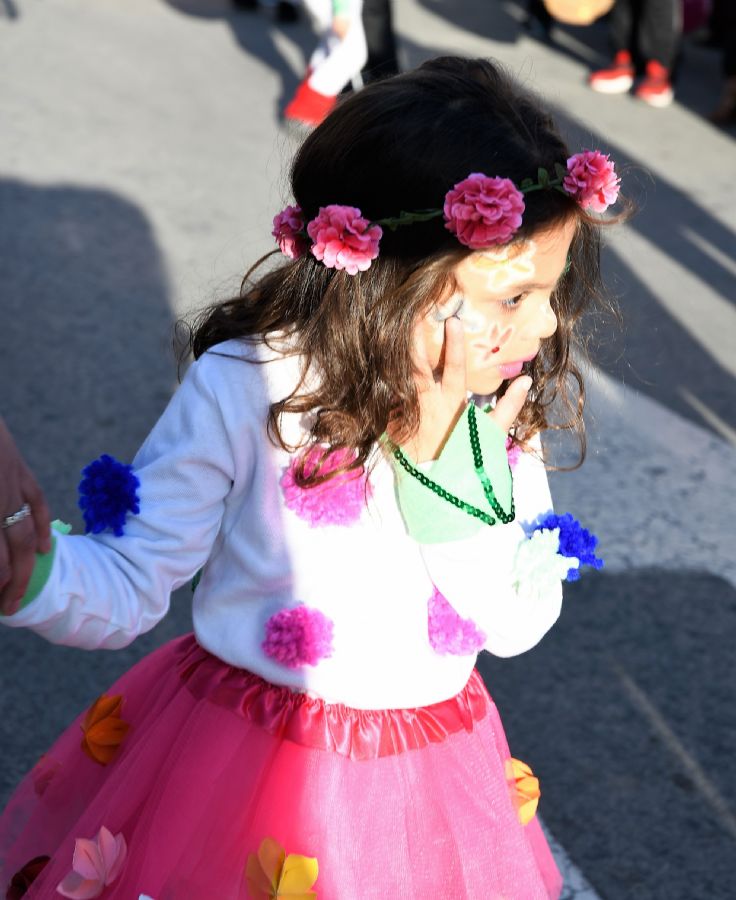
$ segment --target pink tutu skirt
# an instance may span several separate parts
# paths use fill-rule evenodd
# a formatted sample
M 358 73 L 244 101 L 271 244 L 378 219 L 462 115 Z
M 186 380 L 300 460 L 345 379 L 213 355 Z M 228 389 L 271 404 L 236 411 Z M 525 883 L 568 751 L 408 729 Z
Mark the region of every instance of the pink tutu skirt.
M 536 818 L 524 826 L 520 821 L 509 773 L 509 751 L 496 708 L 475 672 L 462 692 L 448 701 L 417 709 L 365 711 L 325 702 L 269 684 L 253 674 L 221 663 L 187 635 L 160 648 L 126 673 L 90 711 L 78 718 L 21 783 L 0 820 L 0 862 L 6 898 L 101 897 L 105 900 L 233 900 L 276 897 L 329 900 L 434 900 L 546 900 L 559 897 L 562 882 Z

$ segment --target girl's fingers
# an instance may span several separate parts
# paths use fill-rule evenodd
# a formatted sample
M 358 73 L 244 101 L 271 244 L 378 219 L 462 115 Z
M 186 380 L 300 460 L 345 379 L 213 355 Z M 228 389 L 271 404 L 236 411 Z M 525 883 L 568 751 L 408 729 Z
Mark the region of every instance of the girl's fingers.
M 526 401 L 528 393 L 532 385 L 532 379 L 525 375 L 516 378 L 512 381 L 503 397 L 498 400 L 495 408 L 488 414 L 504 432 L 508 432 L 518 417 Z
M 425 333 L 421 322 L 415 327 L 413 346 L 413 361 L 421 381 L 423 389 L 429 389 L 434 383 L 434 377 L 433 370 L 429 355 Z
M 464 330 L 462 322 L 453 316 L 445 320 L 444 362 L 441 379 L 441 385 L 443 392 L 452 396 L 456 395 L 463 398 L 466 394 L 467 384 L 465 357 Z

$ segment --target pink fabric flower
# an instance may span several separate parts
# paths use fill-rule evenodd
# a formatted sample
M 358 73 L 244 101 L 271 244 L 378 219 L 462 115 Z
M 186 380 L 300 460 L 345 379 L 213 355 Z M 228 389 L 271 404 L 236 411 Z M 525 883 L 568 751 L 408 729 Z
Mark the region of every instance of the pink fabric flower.
M 484 645 L 486 641 L 486 634 L 470 619 L 462 619 L 442 594 L 436 588 L 428 602 L 428 632 L 430 645 L 438 654 L 468 655 L 478 652 Z
M 371 225 L 369 221 L 362 217 L 360 210 L 354 207 L 338 205 L 329 205 L 319 209 L 318 216 L 307 224 L 307 231 L 313 242 L 311 249 L 312 254 L 328 268 L 343 269 L 350 275 L 355 275 L 359 271 L 366 271 L 378 254 L 382 229 L 377 225 Z
M 473 173 L 457 184 L 446 194 L 444 206 L 445 227 L 456 236 L 461 243 L 475 250 L 482 249 L 494 245 L 507 243 L 520 227 L 525 206 L 523 195 L 509 178 L 491 178 L 481 173 Z
M 270 617 L 265 626 L 266 637 L 262 644 L 262 649 L 266 655 L 288 668 L 298 668 L 305 665 L 315 666 L 321 659 L 331 656 L 332 652 L 333 622 L 317 609 L 309 608 L 303 605 L 294 608 L 284 609 Z
M 86 900 L 100 896 L 106 886 L 110 885 L 120 874 L 127 854 L 127 846 L 122 834 L 114 835 L 102 825 L 96 837 L 90 840 L 81 838 L 76 839 L 72 870 L 57 887 L 57 892 L 63 896 L 77 900 Z
M 509 435 L 506 440 L 506 447 L 508 462 L 510 469 L 513 470 L 516 466 L 524 451 L 519 444 L 514 444 L 511 437 Z
M 280 479 L 286 506 L 312 526 L 349 525 L 359 520 L 367 498 L 372 494 L 370 484 L 361 470 L 354 470 L 337 475 L 314 487 L 302 488 L 296 484 L 294 474 L 300 458 L 295 457 Z M 354 454 L 348 448 L 331 452 L 320 468 L 321 473 L 327 474 L 352 461 Z M 313 446 L 306 454 L 305 474 L 310 475 L 316 470 L 323 448 Z
M 278 243 L 281 253 L 292 259 L 296 259 L 302 256 L 306 252 L 308 244 L 305 237 L 302 233 L 304 228 L 304 222 L 301 208 L 297 205 L 295 206 L 287 205 L 284 210 L 279 213 L 274 217 L 272 234 Z
M 581 152 L 570 157 L 567 161 L 568 174 L 563 180 L 563 187 L 566 192 L 575 198 L 581 207 L 602 213 L 617 200 L 620 187 L 620 179 L 616 173 L 614 164 L 607 155 L 596 150 Z

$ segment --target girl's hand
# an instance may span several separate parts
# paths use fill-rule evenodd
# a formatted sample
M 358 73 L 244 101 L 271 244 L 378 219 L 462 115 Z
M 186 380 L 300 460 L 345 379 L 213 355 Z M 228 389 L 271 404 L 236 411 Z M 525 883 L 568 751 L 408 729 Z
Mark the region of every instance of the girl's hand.
M 420 429 L 405 446 L 405 450 L 418 463 L 436 459 L 465 407 L 467 400 L 464 329 L 461 321 L 456 316 L 445 319 L 444 345 L 439 364 L 442 369 L 434 370 L 426 341 L 426 333 L 421 324 L 417 327 L 415 343 L 416 350 L 415 363 L 419 371 L 418 384 L 420 411 Z M 505 394 L 488 414 L 504 432 L 508 432 L 516 420 L 525 402 L 532 383 L 530 376 L 520 376 L 510 384 Z
M 0 521 L 17 512 L 28 502 L 32 515 L 7 527 L 0 528 L 0 611 L 7 616 L 16 611 L 23 595 L 34 566 L 36 552 L 49 552 L 51 548 L 49 513 L 42 491 L 20 455 L 8 430 L 0 418 Z

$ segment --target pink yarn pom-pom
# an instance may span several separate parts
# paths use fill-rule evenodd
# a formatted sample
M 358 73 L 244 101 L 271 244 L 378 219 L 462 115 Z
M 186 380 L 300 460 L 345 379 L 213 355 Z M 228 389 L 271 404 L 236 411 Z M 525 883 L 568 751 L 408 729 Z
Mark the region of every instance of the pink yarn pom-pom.
M 303 233 L 304 223 L 301 207 L 288 205 L 274 217 L 272 234 L 278 243 L 281 253 L 292 259 L 297 259 L 306 253 L 308 243 Z
M 332 655 L 333 622 L 318 610 L 304 606 L 299 606 L 294 608 L 282 610 L 270 617 L 265 626 L 266 637 L 262 644 L 262 648 L 265 654 L 287 668 L 298 668 L 305 665 L 314 666 L 322 659 Z
M 296 484 L 295 472 L 300 460 L 295 457 L 282 476 L 281 481 L 286 506 L 298 516 L 313 526 L 348 525 L 358 520 L 371 493 L 370 484 L 361 469 L 343 472 L 314 487 L 303 488 Z M 349 463 L 354 459 L 354 452 L 344 448 L 331 452 L 320 466 L 320 474 L 328 474 Z M 307 452 L 304 470 L 307 477 L 315 472 L 323 451 L 322 447 L 313 447 Z
M 436 588 L 428 602 L 428 632 L 430 645 L 438 654 L 468 655 L 478 652 L 484 645 L 486 641 L 486 634 L 470 619 L 462 619 L 443 595 Z
M 620 179 L 616 173 L 614 164 L 607 155 L 596 150 L 581 152 L 570 157 L 567 161 L 568 174 L 563 180 L 563 189 L 574 198 L 583 209 L 590 209 L 601 214 L 617 200 L 620 187 Z
M 525 206 L 523 195 L 509 178 L 492 178 L 480 173 L 473 173 L 453 187 L 446 195 L 443 210 L 447 229 L 454 234 L 461 243 L 475 250 L 509 242 L 520 226 Z
M 524 451 L 519 444 L 514 444 L 511 437 L 509 435 L 506 440 L 506 449 L 509 467 L 513 472 Z
M 360 209 L 353 207 L 333 204 L 320 208 L 317 217 L 308 223 L 307 231 L 313 242 L 311 253 L 327 267 L 345 271 L 351 275 L 367 270 L 379 252 L 379 242 L 383 232 L 380 226 L 370 224 L 369 220 L 363 218 Z

